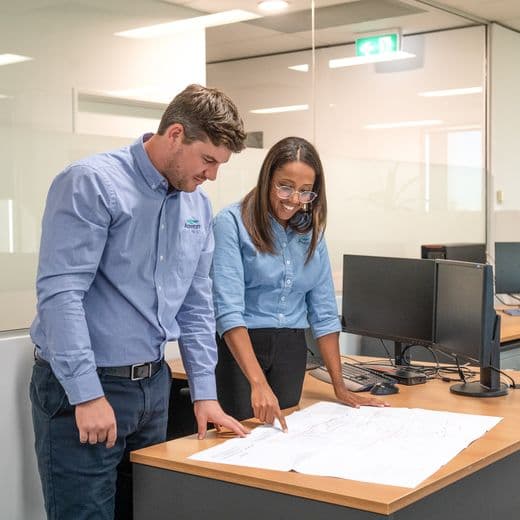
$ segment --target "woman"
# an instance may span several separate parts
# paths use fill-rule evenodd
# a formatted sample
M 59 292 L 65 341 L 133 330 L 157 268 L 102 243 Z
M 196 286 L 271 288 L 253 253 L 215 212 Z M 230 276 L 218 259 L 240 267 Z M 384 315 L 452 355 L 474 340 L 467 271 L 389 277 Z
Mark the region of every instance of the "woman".
M 286 425 L 280 410 L 299 404 L 306 365 L 306 347 L 304 330 L 310 325 L 333 383 L 335 394 L 339 401 L 354 407 L 365 405 L 384 406 L 382 401 L 350 392 L 342 380 L 339 344 L 339 322 L 328 254 L 323 236 L 327 210 L 323 169 L 318 153 L 307 140 L 289 136 L 275 144 L 269 151 L 262 165 L 256 187 L 247 194 L 243 200 L 224 209 L 217 216 L 214 223 L 215 249 L 212 272 L 219 352 L 219 360 L 216 372 L 219 401 L 226 412 L 240 420 L 251 417 L 272 424 L 277 417 L 285 431 Z

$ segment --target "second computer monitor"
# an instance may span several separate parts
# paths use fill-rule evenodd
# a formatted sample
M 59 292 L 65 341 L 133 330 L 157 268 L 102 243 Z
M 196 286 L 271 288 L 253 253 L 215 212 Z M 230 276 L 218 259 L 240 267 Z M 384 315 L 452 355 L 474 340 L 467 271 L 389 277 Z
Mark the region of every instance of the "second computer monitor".
M 344 255 L 343 276 L 343 306 L 342 313 L 344 330 L 355 334 L 392 340 L 405 343 L 429 345 L 433 343 L 433 329 L 435 278 L 435 261 L 431 260 L 354 255 Z
M 495 242 L 495 279 L 496 293 L 520 293 L 520 242 Z
M 456 384 L 450 389 L 455 393 L 480 397 L 493 397 L 507 394 L 507 387 L 501 383 L 499 374 L 500 362 L 499 344 L 500 340 L 500 320 L 493 307 L 493 270 L 491 265 L 438 260 L 437 280 L 435 334 L 435 342 L 437 347 L 454 356 L 459 364 L 469 361 L 480 367 L 480 380 L 476 382 Z

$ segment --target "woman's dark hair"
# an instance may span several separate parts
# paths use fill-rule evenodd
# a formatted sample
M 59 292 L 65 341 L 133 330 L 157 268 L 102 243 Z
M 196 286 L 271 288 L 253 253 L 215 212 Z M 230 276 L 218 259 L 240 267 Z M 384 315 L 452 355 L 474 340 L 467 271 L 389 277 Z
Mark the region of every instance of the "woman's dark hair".
M 316 199 L 308 205 L 306 212 L 301 209 L 287 224 L 300 233 L 306 233 L 312 230 L 312 235 L 307 254 L 306 263 L 311 258 L 317 246 L 318 241 L 326 226 L 326 220 L 327 208 L 323 167 L 318 153 L 312 144 L 303 138 L 295 137 L 286 137 L 275 144 L 268 152 L 261 167 L 256 187 L 251 190 L 242 201 L 241 211 L 244 224 L 253 242 L 259 251 L 274 254 L 274 244 L 272 227 L 270 217 L 272 210 L 270 203 L 270 192 L 274 173 L 288 163 L 293 162 L 302 162 L 312 168 L 315 173 L 315 178 L 312 191 L 318 194 Z M 307 217 L 301 213 L 307 213 Z

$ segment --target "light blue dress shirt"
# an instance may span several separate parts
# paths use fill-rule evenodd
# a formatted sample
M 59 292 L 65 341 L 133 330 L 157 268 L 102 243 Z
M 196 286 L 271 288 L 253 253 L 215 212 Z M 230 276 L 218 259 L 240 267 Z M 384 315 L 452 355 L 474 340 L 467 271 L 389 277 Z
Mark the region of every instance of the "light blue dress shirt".
M 306 328 L 310 326 L 316 338 L 341 330 L 337 309 L 329 259 L 325 242 L 322 236 L 310 261 L 304 264 L 312 234 L 299 234 L 290 229 L 286 229 L 271 217 L 276 254 L 259 253 L 242 222 L 240 204 L 236 203 L 222 210 L 214 219 L 215 249 L 212 267 L 213 291 L 217 330 L 220 335 L 233 328 L 243 326 L 249 329 L 266 328 Z
M 55 178 L 49 191 L 43 221 L 37 285 L 38 304 L 36 317 L 31 328 L 31 336 L 40 356 L 48 361 L 67 394 L 72 405 L 104 395 L 95 367 L 122 366 L 162 359 L 166 341 L 178 340 L 193 400 L 216 399 L 214 369 L 216 361 L 215 326 L 209 273 L 214 245 L 211 221 L 211 207 L 206 195 L 199 189 L 191 193 L 168 191 L 168 183 L 152 164 L 144 148 L 144 141 L 152 134 L 147 134 L 128 147 L 90 157 L 75 163 Z

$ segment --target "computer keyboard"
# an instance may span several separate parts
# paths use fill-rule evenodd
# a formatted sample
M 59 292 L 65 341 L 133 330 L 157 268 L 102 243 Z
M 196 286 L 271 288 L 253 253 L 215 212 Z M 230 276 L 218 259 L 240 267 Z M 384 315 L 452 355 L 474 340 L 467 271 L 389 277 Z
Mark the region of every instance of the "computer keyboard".
M 375 373 L 364 367 L 345 362 L 342 365 L 342 376 L 348 389 L 354 392 L 359 392 L 369 390 L 377 383 L 386 382 L 391 382 L 395 384 L 396 380 L 388 376 Z M 331 383 L 330 375 L 325 367 L 322 366 L 308 372 L 312 375 L 312 376 L 324 382 Z

